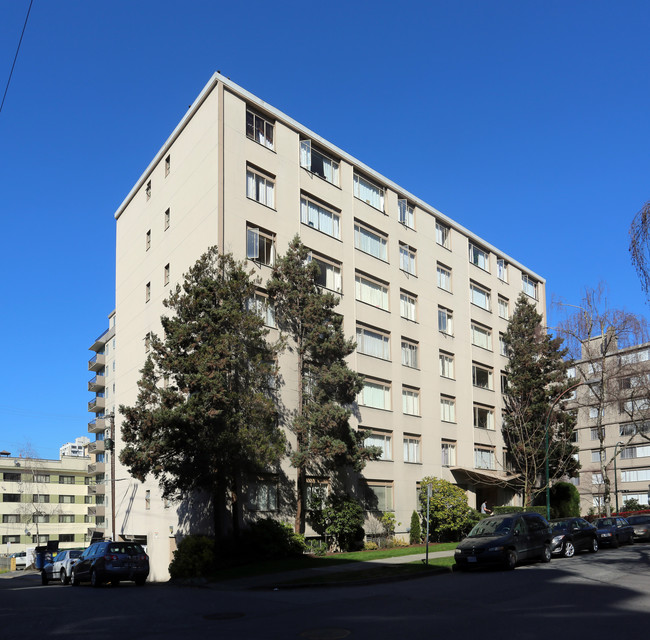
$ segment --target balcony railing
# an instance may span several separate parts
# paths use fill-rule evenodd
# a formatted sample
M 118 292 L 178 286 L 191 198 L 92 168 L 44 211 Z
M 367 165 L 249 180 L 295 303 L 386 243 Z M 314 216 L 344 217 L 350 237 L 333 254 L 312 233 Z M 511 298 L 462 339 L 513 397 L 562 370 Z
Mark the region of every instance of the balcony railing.
M 98 417 L 88 422 L 88 431 L 91 433 L 95 433 L 103 431 L 106 429 L 106 419 L 102 417 Z
M 88 383 L 88 390 L 92 392 L 96 392 L 101 390 L 105 388 L 105 376 L 101 373 L 94 376 Z
M 88 411 L 98 412 L 104 410 L 106 405 L 105 402 L 105 398 L 99 395 L 92 400 L 88 403 Z
M 88 369 L 92 371 L 98 371 L 105 366 L 106 359 L 104 353 L 99 353 L 94 356 L 88 361 Z

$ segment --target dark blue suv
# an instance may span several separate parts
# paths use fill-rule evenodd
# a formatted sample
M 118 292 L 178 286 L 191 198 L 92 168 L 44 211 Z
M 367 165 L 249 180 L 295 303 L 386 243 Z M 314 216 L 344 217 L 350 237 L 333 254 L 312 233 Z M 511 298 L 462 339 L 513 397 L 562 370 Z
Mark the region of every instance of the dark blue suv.
M 149 558 L 141 545 L 133 542 L 123 542 L 104 541 L 91 544 L 81 555 L 78 562 L 72 569 L 71 582 L 73 586 L 77 586 L 82 582 L 90 582 L 92 586 L 97 587 L 106 581 L 117 587 L 122 580 L 134 581 L 138 586 L 144 585 L 149 573 Z

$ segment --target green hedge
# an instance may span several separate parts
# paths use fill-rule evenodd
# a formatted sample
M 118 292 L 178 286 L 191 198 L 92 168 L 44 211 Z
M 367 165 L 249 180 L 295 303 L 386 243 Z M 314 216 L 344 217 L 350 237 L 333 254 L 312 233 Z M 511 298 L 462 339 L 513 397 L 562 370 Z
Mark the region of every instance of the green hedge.
M 535 512 L 546 517 L 546 506 L 532 506 L 528 507 L 512 506 L 494 506 L 493 512 L 495 515 L 500 514 L 514 513 L 529 512 Z

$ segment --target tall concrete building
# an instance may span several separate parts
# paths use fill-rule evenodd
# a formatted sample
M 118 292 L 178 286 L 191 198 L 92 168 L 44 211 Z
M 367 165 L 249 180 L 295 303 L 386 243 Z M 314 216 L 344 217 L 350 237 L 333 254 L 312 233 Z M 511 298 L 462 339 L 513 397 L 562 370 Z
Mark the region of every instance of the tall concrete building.
M 403 534 L 417 505 L 416 491 L 423 476 L 438 476 L 456 483 L 466 490 L 471 504 L 508 504 L 514 500 L 500 432 L 504 360 L 501 339 L 516 300 L 523 291 L 545 315 L 545 284 L 544 279 L 376 171 L 219 74 L 214 75 L 133 187 L 115 214 L 117 228 L 116 308 L 119 357 L 114 406 L 136 402 L 138 377 L 147 353 L 146 334 L 159 333 L 164 299 L 193 263 L 212 244 L 247 261 L 265 283 L 277 256 L 297 233 L 321 267 L 321 286 L 338 294 L 345 333 L 359 345 L 348 363 L 366 377 L 354 424 L 371 430 L 371 442 L 381 447 L 383 457 L 364 468 L 365 484 L 381 510 L 394 511 Z M 156 483 L 116 482 L 116 536 L 135 537 L 147 543 L 155 579 L 163 577 L 178 535 L 186 532 L 186 513 L 179 514 L 177 505 L 162 502 Z M 249 516 L 270 513 L 291 520 L 290 506 L 282 504 L 276 475 L 257 478 L 244 502 Z M 290 409 L 297 401 L 297 382 L 290 354 L 279 360 L 284 380 L 283 401 Z M 273 312 L 266 304 L 263 284 L 256 300 L 274 339 L 278 337 Z M 115 437 L 119 451 L 121 416 L 117 415 Z M 311 477 L 310 482 L 327 486 L 328 478 Z M 116 479 L 129 477 L 117 464 Z M 295 478 L 295 471 L 285 462 L 288 478 Z

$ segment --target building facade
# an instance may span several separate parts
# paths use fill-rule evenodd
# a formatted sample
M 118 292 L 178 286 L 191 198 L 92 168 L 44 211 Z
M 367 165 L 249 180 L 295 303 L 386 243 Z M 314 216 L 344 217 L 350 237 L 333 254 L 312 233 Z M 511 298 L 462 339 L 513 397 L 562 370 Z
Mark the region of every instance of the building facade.
M 456 483 L 467 491 L 471 505 L 512 503 L 513 499 L 500 431 L 504 359 L 501 338 L 518 297 L 523 291 L 545 315 L 545 282 L 541 277 L 407 191 L 219 74 L 215 74 L 116 211 L 116 312 L 119 319 L 116 336 L 120 354 L 114 405 L 135 404 L 139 374 L 147 353 L 146 334 L 159 333 L 164 300 L 193 263 L 211 245 L 249 262 L 261 281 L 256 303 L 271 331 L 270 339 L 278 338 L 272 309 L 266 305 L 264 286 L 276 257 L 297 233 L 321 268 L 321 286 L 339 295 L 346 336 L 356 339 L 357 347 L 348 364 L 366 377 L 354 424 L 371 430 L 370 442 L 382 448 L 382 459 L 369 463 L 363 473 L 364 488 L 381 510 L 394 511 L 399 533 L 405 533 L 417 500 L 418 483 L 426 476 L 438 476 Z M 161 500 L 156 483 L 128 481 L 116 484 L 117 536 L 145 539 L 152 559 L 152 578 L 163 578 L 177 537 L 187 531 L 187 513 Z M 271 513 L 292 520 L 279 499 L 277 476 L 259 478 L 244 503 L 250 515 Z M 279 359 L 284 382 L 281 401 L 289 408 L 297 404 L 297 382 L 289 353 Z M 119 452 L 121 417 L 117 414 L 115 438 Z M 314 477 L 309 481 L 326 486 L 329 479 Z M 285 464 L 286 476 L 295 479 L 295 471 Z M 129 477 L 118 463 L 116 476 Z
M 0 505 L 1 523 L 0 554 L 10 554 L 58 540 L 60 549 L 83 547 L 88 540 L 88 509 L 91 501 L 88 495 L 87 457 L 73 456 L 63 456 L 57 460 L 4 456 L 0 457 Z
M 64 444 L 60 449 L 60 457 L 65 456 L 86 456 L 86 448 L 90 441 L 91 440 L 87 437 L 86 436 L 76 438 L 74 443 L 70 442 Z

